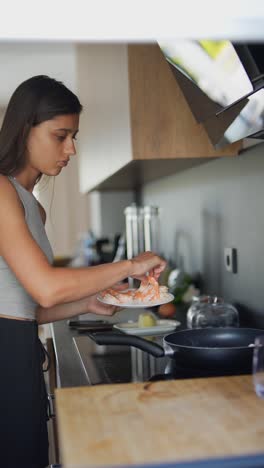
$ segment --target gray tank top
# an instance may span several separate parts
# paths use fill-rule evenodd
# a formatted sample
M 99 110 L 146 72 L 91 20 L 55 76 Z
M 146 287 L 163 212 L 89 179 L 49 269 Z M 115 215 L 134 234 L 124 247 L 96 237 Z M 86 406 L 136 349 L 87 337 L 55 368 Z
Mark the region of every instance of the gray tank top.
M 0 255 L 0 314 L 30 319 L 35 319 L 35 313 L 37 304 L 20 283 L 3 258 Z M 33 194 L 20 185 L 16 179 L 9 177 L 9 179 L 15 188 L 22 203 L 25 211 L 25 220 L 33 237 L 48 259 L 49 263 L 52 263 L 53 259 L 53 254 L 40 213 L 38 203 Z

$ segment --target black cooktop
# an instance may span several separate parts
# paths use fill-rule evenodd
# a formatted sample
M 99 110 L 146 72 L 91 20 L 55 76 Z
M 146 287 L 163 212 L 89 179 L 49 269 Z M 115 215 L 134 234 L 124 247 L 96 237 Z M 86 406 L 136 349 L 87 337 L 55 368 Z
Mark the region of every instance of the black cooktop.
M 132 378 L 131 356 L 129 348 L 126 352 L 103 354 L 105 355 L 98 355 L 94 354 L 92 358 L 98 372 L 98 376 L 102 384 L 107 383 L 126 383 L 131 382 Z
M 164 380 L 181 379 L 211 377 L 215 377 L 226 376 L 248 374 L 240 370 L 236 372 L 228 370 L 228 371 L 223 369 L 219 370 L 212 370 L 195 368 L 183 367 L 180 366 L 175 363 L 176 362 L 170 361 L 167 366 L 164 373 L 160 374 L 156 374 L 152 376 L 148 379 L 152 381 Z

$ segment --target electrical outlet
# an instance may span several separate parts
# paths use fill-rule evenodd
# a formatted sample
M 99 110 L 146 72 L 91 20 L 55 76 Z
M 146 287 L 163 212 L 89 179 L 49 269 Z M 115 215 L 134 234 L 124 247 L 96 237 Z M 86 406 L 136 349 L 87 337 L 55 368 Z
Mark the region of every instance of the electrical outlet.
M 224 248 L 224 259 L 225 267 L 227 271 L 233 273 L 237 273 L 237 250 L 234 248 L 229 248 Z

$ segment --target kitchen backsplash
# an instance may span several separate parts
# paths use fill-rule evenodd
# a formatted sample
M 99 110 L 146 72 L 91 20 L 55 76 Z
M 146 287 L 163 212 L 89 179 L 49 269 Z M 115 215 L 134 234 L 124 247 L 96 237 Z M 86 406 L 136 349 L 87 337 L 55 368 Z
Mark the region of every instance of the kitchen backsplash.
M 222 296 L 227 300 L 240 305 L 240 311 L 244 313 L 245 319 L 264 328 L 264 300 L 263 289 L 264 265 L 264 144 L 259 144 L 248 149 L 237 157 L 218 159 L 181 173 L 167 177 L 145 185 L 142 192 L 142 203 L 160 206 L 161 230 L 161 243 L 163 254 L 190 273 L 201 272 L 206 293 Z M 236 247 L 238 257 L 237 274 L 233 274 L 225 270 L 224 259 L 224 247 Z

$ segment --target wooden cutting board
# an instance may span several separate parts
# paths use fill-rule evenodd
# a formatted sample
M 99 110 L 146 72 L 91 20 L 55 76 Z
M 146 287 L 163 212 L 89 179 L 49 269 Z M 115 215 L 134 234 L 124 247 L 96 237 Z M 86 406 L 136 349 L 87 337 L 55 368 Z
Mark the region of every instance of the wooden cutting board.
M 56 389 L 56 402 L 62 460 L 66 468 L 82 466 L 88 467 L 133 464 L 137 463 L 164 462 L 220 456 L 246 454 L 264 452 L 264 402 L 255 395 L 251 376 L 225 377 L 141 383 L 105 385 Z

